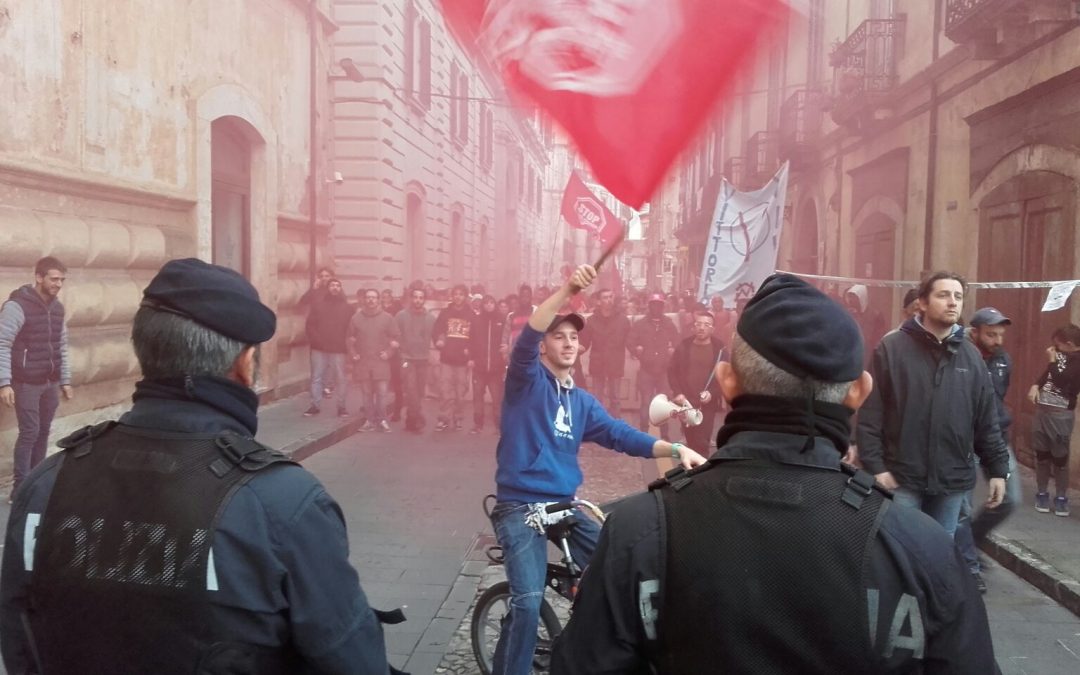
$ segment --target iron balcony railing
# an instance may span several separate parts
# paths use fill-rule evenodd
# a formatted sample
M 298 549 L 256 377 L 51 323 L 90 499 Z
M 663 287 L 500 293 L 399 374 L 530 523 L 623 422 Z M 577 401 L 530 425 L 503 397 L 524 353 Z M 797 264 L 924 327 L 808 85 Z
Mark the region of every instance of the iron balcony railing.
M 728 158 L 725 164 L 724 169 L 724 175 L 730 183 L 738 189 L 743 189 L 746 181 L 746 161 L 744 157 L 737 156 Z
M 841 99 L 857 97 L 863 94 L 875 94 L 889 91 L 896 86 L 898 78 L 898 63 L 901 49 L 905 19 L 901 17 L 894 19 L 871 19 L 863 21 L 845 41 L 835 46 L 830 56 L 830 62 L 836 73 L 834 80 L 834 95 Z
M 764 131 L 758 131 L 747 140 L 746 155 L 747 168 L 745 172 L 748 180 L 752 183 L 751 187 L 755 187 L 771 178 L 778 166 L 778 137 L 774 132 Z
M 945 33 L 954 42 L 985 42 L 992 43 L 999 39 L 998 32 L 999 28 L 1016 29 L 1034 20 L 1044 24 L 1050 22 L 1071 22 L 1077 20 L 1075 0 L 946 0 Z
M 796 159 L 805 153 L 814 149 L 814 143 L 819 137 L 825 104 L 824 97 L 821 91 L 816 89 L 798 89 L 781 105 L 779 136 L 779 156 L 784 159 Z

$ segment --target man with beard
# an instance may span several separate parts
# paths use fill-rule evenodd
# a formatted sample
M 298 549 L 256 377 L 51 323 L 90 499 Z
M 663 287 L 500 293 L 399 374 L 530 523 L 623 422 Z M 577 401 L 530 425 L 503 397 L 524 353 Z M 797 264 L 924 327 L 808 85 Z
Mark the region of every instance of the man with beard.
M 572 616 L 552 647 L 551 675 L 755 673 L 814 675 L 841 673 L 947 673 L 970 675 L 997 672 L 985 608 L 948 536 L 926 515 L 893 502 L 868 473 L 840 464 L 847 447 L 851 415 L 872 389 L 872 380 L 863 369 L 862 342 L 857 325 L 841 306 L 795 276 L 778 274 L 766 280 L 740 316 L 729 362 L 718 363 L 714 376 L 732 407 L 718 436 L 719 449 L 700 470 L 670 472 L 646 493 L 622 500 L 610 515 L 577 595 Z
M 981 509 L 972 519 L 972 490 L 966 494 L 962 505 L 956 533 L 956 542 L 981 593 L 987 590 L 976 548 L 979 543 L 984 540 L 991 530 L 1006 519 L 1022 501 L 1020 476 L 1016 469 L 1016 460 L 1008 435 L 1012 419 L 1004 400 L 1010 383 L 1012 363 L 1008 353 L 1003 348 L 1005 332 L 1011 321 L 998 310 L 991 306 L 977 310 L 972 317 L 967 335 L 983 357 L 994 392 L 998 424 L 1008 449 L 1010 474 L 1006 481 L 1005 495 L 1000 505 L 992 509 Z
M 469 385 L 468 377 L 469 347 L 471 327 L 476 315 L 467 303 L 467 287 L 461 284 L 453 286 L 450 304 L 440 312 L 436 320 L 434 330 L 434 344 L 439 353 L 441 381 L 441 407 L 435 431 L 458 430 L 462 429 L 464 412 L 463 408 Z
M 405 396 L 405 428 L 406 432 L 419 433 L 425 424 L 422 407 L 426 390 L 433 330 L 435 319 L 425 306 L 427 293 L 422 285 L 409 288 L 409 305 L 399 312 L 395 318 L 401 337 L 402 377 Z
M 648 431 L 650 423 L 649 418 L 649 405 L 654 396 L 667 390 L 667 369 L 669 360 L 679 340 L 678 330 L 673 321 L 665 315 L 665 299 L 662 293 L 653 293 L 648 300 L 646 315 L 632 325 L 627 342 L 627 347 L 632 357 L 638 360 L 637 389 L 639 400 L 639 430 Z M 659 426 L 662 439 L 668 437 L 668 424 L 665 422 Z
M 236 675 L 388 673 L 380 619 L 369 606 L 348 556 L 348 540 L 341 510 L 317 479 L 287 457 L 256 442 L 258 351 L 275 333 L 276 318 L 247 280 L 232 270 L 193 259 L 168 261 L 148 284 L 133 322 L 131 340 L 144 379 L 136 384 L 132 408 L 118 419 L 83 428 L 59 442 L 62 451 L 47 458 L 22 486 L 8 522 L 0 582 L 0 644 L 8 673 L 230 673 Z
M 14 291 L 0 309 L 0 403 L 15 409 L 18 431 L 14 449 L 14 483 L 9 501 L 33 468 L 44 459 L 51 426 L 61 395 L 70 400 L 73 395 L 64 307 L 57 298 L 66 278 L 66 267 L 55 257 L 45 257 L 36 262 L 35 269 L 35 284 L 22 286 Z
M 399 348 L 399 328 L 394 319 L 381 308 L 379 291 L 373 289 L 361 290 L 362 306 L 353 316 L 349 325 L 347 344 L 353 365 L 353 374 L 360 386 L 362 397 L 359 413 L 362 420 L 361 432 L 368 432 L 378 430 L 385 433 L 391 431 L 386 414 L 386 401 L 390 371 L 390 356 Z
M 625 371 L 626 345 L 631 323 L 625 314 L 617 310 L 614 291 L 604 288 L 597 293 L 597 309 L 589 318 L 588 331 L 591 336 L 591 345 L 589 353 L 589 375 L 592 381 L 592 390 L 598 400 L 611 414 L 618 417 L 622 408 L 619 389 Z
M 585 264 L 572 273 L 565 285 L 544 301 L 529 318 L 513 348 L 506 376 L 501 436 L 497 447 L 496 502 L 491 514 L 494 531 L 505 558 L 505 569 L 510 588 L 509 614 L 501 630 L 494 656 L 494 675 L 527 675 L 531 672 L 547 558 L 547 539 L 528 521 L 530 513 L 541 513 L 547 504 L 571 499 L 583 480 L 577 456 L 583 442 L 591 442 L 637 457 L 672 457 L 688 469 L 703 463 L 705 459 L 689 447 L 656 439 L 619 420 L 613 419 L 589 392 L 576 388 L 570 373 L 579 351 L 578 334 L 586 323 L 579 314 L 556 314 L 571 296 L 587 288 L 597 278 L 594 267 Z M 575 517 L 577 523 L 570 533 L 570 548 L 575 561 L 584 568 L 594 549 L 599 527 L 594 520 Z
M 470 433 L 477 434 L 482 432 L 484 425 L 484 411 L 485 395 L 489 393 L 492 401 L 492 421 L 494 429 L 498 432 L 505 368 L 505 360 L 501 351 L 502 338 L 506 316 L 498 312 L 495 297 L 486 294 L 483 299 L 481 310 L 470 329 L 470 360 L 468 364 L 472 371 L 473 407 L 473 427 Z
M 699 425 L 689 426 L 683 423 L 683 429 L 687 445 L 706 451 L 710 447 L 716 414 L 719 410 L 720 389 L 713 375 L 715 365 L 719 362 L 725 346 L 714 334 L 714 317 L 709 311 L 699 310 L 693 314 L 693 335 L 680 342 L 671 359 L 668 371 L 668 378 L 671 389 L 675 394 L 673 402 L 683 406 L 688 405 L 701 411 L 703 420 Z
M 309 417 L 320 413 L 327 371 L 333 375 L 331 381 L 339 383 L 338 400 L 338 417 L 347 417 L 348 381 L 345 372 L 347 346 L 346 338 L 354 311 L 346 299 L 341 282 L 332 276 L 326 282 L 322 293 L 312 298 L 307 325 L 310 349 L 311 371 L 310 393 L 312 402 L 303 415 Z
M 401 373 L 401 366 L 402 362 L 399 351 L 395 351 L 390 357 L 390 377 L 389 386 L 394 398 L 389 410 L 389 421 L 394 422 L 399 421 L 401 412 L 404 406 L 404 394 Z M 380 296 L 382 308 L 392 317 L 396 317 L 403 307 L 400 301 L 395 297 L 390 289 L 382 289 Z
M 859 414 L 857 437 L 860 458 L 865 468 L 886 488 L 895 492 L 895 501 L 919 509 L 939 522 L 951 538 L 955 533 L 963 497 L 976 484 L 972 453 L 977 454 L 990 478 L 986 508 L 997 508 L 1002 502 L 1009 470 L 1008 453 L 998 425 L 995 397 L 983 360 L 958 323 L 967 286 L 959 275 L 938 271 L 921 283 L 918 293 L 921 314 L 905 322 L 899 331 L 884 336 L 874 352 L 870 371 L 876 386 Z

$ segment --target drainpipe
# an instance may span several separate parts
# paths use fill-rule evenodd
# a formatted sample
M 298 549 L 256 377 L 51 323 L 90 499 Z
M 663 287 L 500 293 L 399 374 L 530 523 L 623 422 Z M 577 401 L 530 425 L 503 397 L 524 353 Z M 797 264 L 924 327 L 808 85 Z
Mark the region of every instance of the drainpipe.
M 932 78 L 930 84 L 929 120 L 927 171 L 924 242 L 922 262 L 922 269 L 929 272 L 931 266 L 932 244 L 934 233 L 934 203 L 936 191 L 936 174 L 939 113 L 938 105 L 939 92 L 937 80 Z M 932 45 L 932 60 L 931 71 L 939 56 L 942 9 L 943 0 L 935 0 L 935 12 Z
M 317 114 L 318 40 L 317 31 L 318 25 L 317 0 L 311 0 L 309 6 L 310 68 L 309 80 L 310 90 L 309 113 L 310 117 L 309 162 L 308 190 L 309 196 L 309 269 L 310 285 L 314 285 L 316 277 L 317 253 L 317 168 L 318 164 L 317 131 Z

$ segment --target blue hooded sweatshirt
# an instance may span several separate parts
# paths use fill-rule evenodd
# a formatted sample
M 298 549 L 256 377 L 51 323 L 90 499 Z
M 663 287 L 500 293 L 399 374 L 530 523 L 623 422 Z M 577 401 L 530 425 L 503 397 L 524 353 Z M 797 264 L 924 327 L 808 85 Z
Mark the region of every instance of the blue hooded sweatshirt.
M 582 442 L 591 442 L 632 456 L 651 457 L 655 439 L 624 422 L 611 417 L 590 393 L 574 388 L 572 378 L 561 384 L 541 362 L 539 348 L 544 334 L 526 325 L 513 347 L 507 371 L 501 419 L 502 434 L 497 447 L 497 501 L 526 503 L 569 500 L 582 482 L 582 472 L 576 459 Z

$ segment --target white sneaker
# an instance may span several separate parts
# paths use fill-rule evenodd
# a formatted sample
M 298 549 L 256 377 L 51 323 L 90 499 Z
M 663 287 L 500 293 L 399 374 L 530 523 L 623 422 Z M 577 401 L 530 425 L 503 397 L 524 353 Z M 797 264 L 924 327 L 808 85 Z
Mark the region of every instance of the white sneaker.
M 380 431 L 386 433 L 390 433 L 392 430 L 390 426 L 386 420 L 380 421 L 378 426 Z

